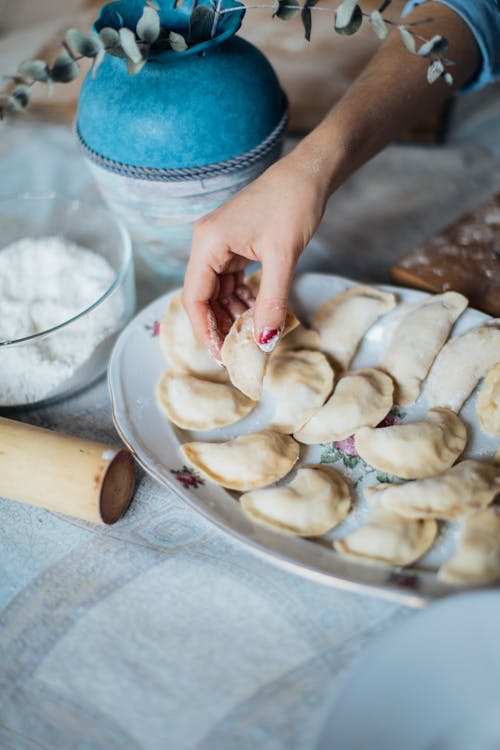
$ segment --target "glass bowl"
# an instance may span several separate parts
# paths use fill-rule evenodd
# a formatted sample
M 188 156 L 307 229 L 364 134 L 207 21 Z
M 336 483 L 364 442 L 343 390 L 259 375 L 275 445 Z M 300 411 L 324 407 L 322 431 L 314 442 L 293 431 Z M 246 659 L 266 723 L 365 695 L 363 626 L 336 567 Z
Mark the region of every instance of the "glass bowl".
M 50 403 L 73 394 L 94 382 L 104 374 L 115 338 L 134 314 L 135 306 L 134 269 L 131 242 L 127 231 L 108 209 L 97 203 L 52 196 L 17 196 L 0 199 L 0 257 L 9 245 L 23 239 L 57 237 L 91 251 L 107 261 L 110 283 L 97 299 L 88 300 L 81 310 L 74 301 L 70 316 L 44 327 L 35 322 L 26 337 L 6 339 L 5 330 L 9 327 L 4 318 L 0 336 L 0 412 Z M 8 288 L 14 311 L 27 286 L 21 273 Z M 47 263 L 44 267 L 43 248 L 38 247 L 36 265 L 47 277 Z M 0 305 L 0 315 L 4 304 L 4 315 L 9 312 L 9 296 L 4 293 Z M 75 278 L 85 281 L 83 266 L 74 269 Z

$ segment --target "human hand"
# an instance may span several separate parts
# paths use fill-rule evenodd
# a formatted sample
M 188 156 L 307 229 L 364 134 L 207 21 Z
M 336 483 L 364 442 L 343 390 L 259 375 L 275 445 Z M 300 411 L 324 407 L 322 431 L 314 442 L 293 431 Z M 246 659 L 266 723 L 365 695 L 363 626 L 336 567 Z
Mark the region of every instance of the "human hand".
M 190 258 L 185 277 L 182 300 L 199 341 L 219 360 L 222 341 L 236 317 L 255 304 L 254 327 L 256 342 L 267 352 L 273 348 L 283 327 L 287 309 L 289 290 L 298 259 L 320 222 L 328 195 L 321 185 L 313 166 L 293 151 L 271 167 L 256 180 L 247 186 L 229 201 L 198 221 L 195 227 Z M 244 269 L 250 261 L 260 261 L 262 265 L 262 278 L 256 301 L 243 282 Z

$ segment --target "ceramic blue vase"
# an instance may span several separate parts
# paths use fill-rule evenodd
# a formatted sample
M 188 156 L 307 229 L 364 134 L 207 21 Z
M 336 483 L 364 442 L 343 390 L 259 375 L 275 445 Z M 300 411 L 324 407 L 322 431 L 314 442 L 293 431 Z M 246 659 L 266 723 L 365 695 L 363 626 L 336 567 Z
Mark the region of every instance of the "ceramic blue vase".
M 234 10 L 220 16 L 214 37 L 190 47 L 184 52 L 165 51 L 151 52 L 147 63 L 139 73 L 132 76 L 127 73 L 125 60 L 107 54 L 94 79 L 89 73 L 83 84 L 79 101 L 76 128 L 81 144 L 105 198 L 127 223 L 134 238 L 159 270 L 171 271 L 173 267 L 182 268 L 188 257 L 194 221 L 224 201 L 259 174 L 279 156 L 287 118 L 287 102 L 273 69 L 263 54 L 248 42 L 236 36 L 244 14 L 244 7 L 234 0 L 225 0 L 222 7 Z M 128 27 L 134 30 L 145 6 L 144 0 L 122 0 L 104 5 L 94 29 Z M 158 1 L 161 26 L 189 38 L 189 21 L 195 0 L 186 0 L 175 9 L 174 0 Z M 199 0 L 197 5 L 209 4 L 209 0 Z

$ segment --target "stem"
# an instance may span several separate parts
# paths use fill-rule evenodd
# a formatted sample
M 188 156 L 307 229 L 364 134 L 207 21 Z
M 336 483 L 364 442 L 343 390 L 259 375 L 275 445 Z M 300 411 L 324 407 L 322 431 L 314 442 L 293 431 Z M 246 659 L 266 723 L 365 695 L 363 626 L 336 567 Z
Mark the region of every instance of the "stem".
M 216 7 L 214 19 L 211 32 L 211 38 L 215 37 L 217 26 L 218 21 L 221 14 L 222 8 L 222 4 L 223 0 L 217 0 L 217 7 Z

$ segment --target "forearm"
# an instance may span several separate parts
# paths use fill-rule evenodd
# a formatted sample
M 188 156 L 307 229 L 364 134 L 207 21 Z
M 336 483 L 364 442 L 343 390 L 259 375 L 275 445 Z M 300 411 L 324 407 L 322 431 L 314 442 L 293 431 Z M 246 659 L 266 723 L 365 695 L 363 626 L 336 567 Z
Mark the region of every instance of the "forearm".
M 299 171 L 309 172 L 325 200 L 336 189 L 358 168 L 404 131 L 433 111 L 450 95 L 450 87 L 441 79 L 432 84 L 427 83 L 426 72 L 429 60 L 409 53 L 403 45 L 398 33 L 394 30 L 344 96 L 317 128 L 304 138 L 290 156 Z M 454 79 L 453 88 L 460 87 L 474 76 L 480 66 L 480 54 L 474 38 L 468 26 L 449 7 L 429 1 L 416 9 L 406 21 L 432 17 L 432 21 L 417 28 L 427 39 L 439 33 L 449 40 L 447 56 L 456 63 L 450 70 Z

